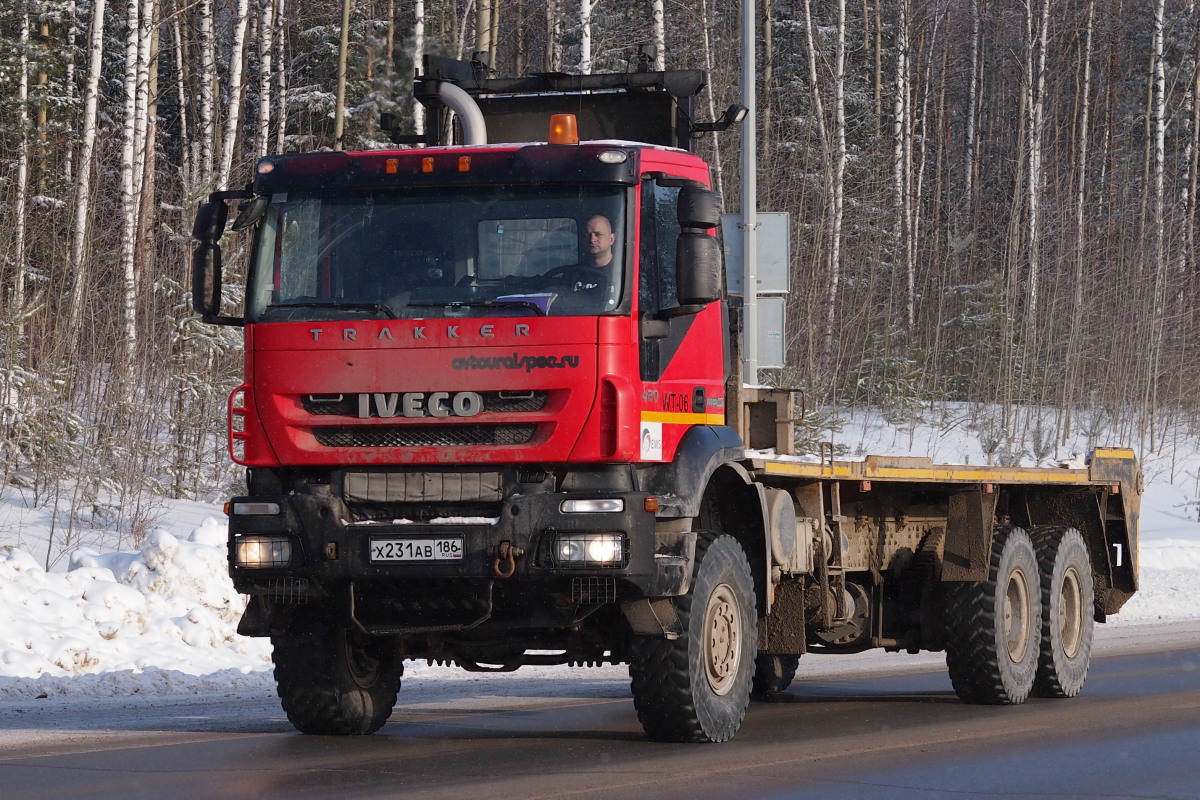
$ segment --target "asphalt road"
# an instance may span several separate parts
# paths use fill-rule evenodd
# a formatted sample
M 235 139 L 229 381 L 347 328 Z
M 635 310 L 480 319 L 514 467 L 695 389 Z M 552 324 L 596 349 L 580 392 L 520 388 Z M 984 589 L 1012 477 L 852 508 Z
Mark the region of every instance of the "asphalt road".
M 167 698 L 148 704 L 120 700 L 0 709 L 0 798 L 250 797 L 559 798 L 856 798 L 1172 798 L 1200 798 L 1200 626 L 1191 624 L 1166 637 L 1100 646 L 1082 696 L 1071 700 L 1035 700 L 1010 708 L 967 706 L 956 700 L 944 671 L 924 659 L 918 667 L 843 674 L 830 670 L 800 679 L 777 703 L 754 703 L 737 738 L 723 745 L 665 745 L 645 740 L 624 686 L 616 682 L 576 696 L 539 697 L 535 683 L 488 706 L 463 697 L 425 703 L 405 698 L 381 733 L 365 738 L 306 737 L 293 732 L 272 697 Z

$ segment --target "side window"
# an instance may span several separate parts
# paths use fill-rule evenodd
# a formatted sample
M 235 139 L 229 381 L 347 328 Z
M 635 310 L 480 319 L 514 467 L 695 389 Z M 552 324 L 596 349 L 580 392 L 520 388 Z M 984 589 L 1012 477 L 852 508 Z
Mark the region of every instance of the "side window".
M 677 215 L 678 188 L 661 186 L 652 181 L 643 181 L 642 188 L 639 293 L 639 308 L 642 315 L 653 315 L 663 309 L 679 305 L 675 263 L 677 242 L 680 231 Z M 661 377 L 663 355 L 660 341 L 643 340 L 640 345 L 640 376 L 643 381 L 655 381 Z
M 319 295 L 318 278 L 321 201 L 317 199 L 306 199 L 301 201 L 288 204 L 282 217 L 282 230 L 278 232 L 279 297 L 285 300 L 304 296 L 313 297 Z
M 679 189 L 675 187 L 662 187 L 650 180 L 643 183 L 642 198 L 641 240 L 639 293 L 641 313 L 653 314 L 665 308 L 677 306 L 678 302 L 675 263 L 676 246 L 680 230 L 676 212 Z

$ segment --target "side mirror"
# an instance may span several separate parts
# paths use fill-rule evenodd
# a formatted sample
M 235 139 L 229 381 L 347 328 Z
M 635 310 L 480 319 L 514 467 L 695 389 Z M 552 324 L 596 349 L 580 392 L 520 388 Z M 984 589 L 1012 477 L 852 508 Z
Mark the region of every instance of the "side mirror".
M 721 296 L 721 274 L 722 254 L 719 244 L 715 238 L 704 232 L 696 231 L 685 231 L 678 236 L 676 252 L 676 272 L 679 303 L 683 306 L 699 306 L 719 300 Z
M 208 322 L 219 316 L 221 303 L 222 287 L 221 247 L 214 242 L 200 242 L 194 248 L 192 254 L 192 283 L 193 309 Z
M 198 208 L 192 234 L 193 239 L 202 243 L 216 244 L 224 232 L 228 213 L 228 207 L 224 201 L 216 200 L 211 200 L 204 203 Z
M 715 191 L 688 185 L 679 192 L 677 204 L 677 219 L 682 228 L 710 229 L 719 225 L 721 216 L 721 195 Z
M 264 216 L 270 204 L 270 196 L 260 195 L 239 206 L 240 212 L 230 227 L 232 231 L 239 232 L 251 227 Z
M 218 242 L 224 231 L 228 212 L 226 202 L 219 200 L 210 200 L 199 207 L 193 228 L 193 238 L 197 242 L 192 253 L 192 307 L 207 322 L 223 324 L 232 321 L 220 316 L 222 285 L 221 249 Z

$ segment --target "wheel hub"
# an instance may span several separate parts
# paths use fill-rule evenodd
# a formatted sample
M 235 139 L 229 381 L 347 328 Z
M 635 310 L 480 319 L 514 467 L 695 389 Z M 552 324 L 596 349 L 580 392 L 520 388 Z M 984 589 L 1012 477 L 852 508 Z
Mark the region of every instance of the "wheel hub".
M 719 584 L 710 595 L 705 614 L 704 627 L 704 662 L 707 680 L 713 692 L 718 695 L 724 695 L 730 691 L 736 679 L 741 656 L 741 635 L 739 619 L 739 605 L 734 591 L 726 584 Z
M 1009 576 L 1004 599 L 1004 623 L 1003 628 L 1008 655 L 1013 663 L 1020 663 L 1024 658 L 1029 646 L 1029 627 L 1031 623 L 1029 611 L 1029 589 L 1024 573 L 1015 569 Z
M 1069 658 L 1074 658 L 1078 653 L 1082 639 L 1084 625 L 1082 615 L 1082 595 L 1079 577 L 1075 569 L 1069 569 L 1064 576 L 1059 601 L 1058 625 L 1064 654 Z

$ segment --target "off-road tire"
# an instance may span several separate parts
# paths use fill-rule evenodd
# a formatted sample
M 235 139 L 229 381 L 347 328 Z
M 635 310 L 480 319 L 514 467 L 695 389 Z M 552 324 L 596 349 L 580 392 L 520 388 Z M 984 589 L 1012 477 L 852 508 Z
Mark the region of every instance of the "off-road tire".
M 1065 698 L 1076 696 L 1082 688 L 1089 668 L 1094 626 L 1094 589 L 1090 559 L 1086 544 L 1080 532 L 1073 527 L 1036 527 L 1029 531 L 1039 564 L 1043 613 L 1042 638 L 1034 694 L 1043 697 Z
M 361 735 L 373 733 L 385 724 L 395 704 L 404 665 L 388 641 L 360 634 L 322 615 L 306 611 L 296 616 L 284 632 L 272 636 L 277 691 L 289 721 L 302 733 L 325 735 Z
M 692 587 L 690 593 L 673 599 L 683 632 L 676 640 L 638 635 L 633 639 L 630 669 L 632 695 L 640 722 L 650 739 L 672 742 L 721 742 L 730 739 L 739 728 L 748 707 L 756 657 L 757 617 L 753 578 L 744 549 L 733 537 L 703 530 L 698 536 Z
M 797 670 L 800 657 L 795 655 L 776 655 L 760 654 L 756 659 L 751 698 L 757 701 L 770 700 L 782 693 L 792 684 Z
M 945 635 L 946 661 L 956 694 L 964 702 L 976 704 L 1018 704 L 1027 699 L 1033 687 L 1038 665 L 1042 628 L 1041 596 L 1038 565 L 1031 540 L 1023 528 L 1003 526 L 994 530 L 988 580 L 976 582 L 952 582 L 946 584 Z

